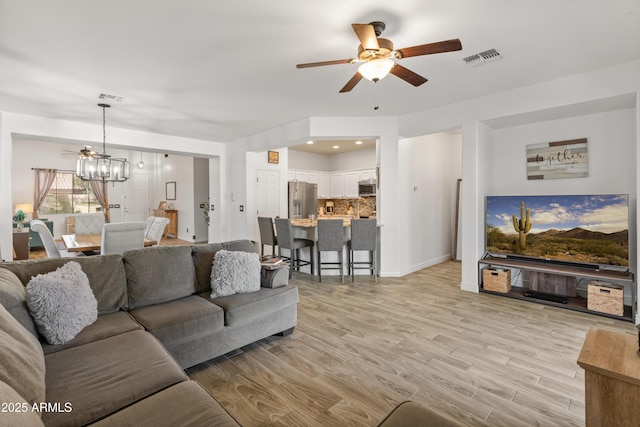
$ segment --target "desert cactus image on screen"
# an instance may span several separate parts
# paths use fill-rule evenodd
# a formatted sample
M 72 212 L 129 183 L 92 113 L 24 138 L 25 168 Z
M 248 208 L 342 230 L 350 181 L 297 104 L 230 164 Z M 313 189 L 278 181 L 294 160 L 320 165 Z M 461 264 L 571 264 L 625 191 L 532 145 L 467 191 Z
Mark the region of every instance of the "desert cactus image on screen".
M 526 235 L 531 229 L 532 224 L 530 218 L 530 210 L 526 208 L 526 220 L 525 217 L 525 203 L 521 201 L 520 217 L 519 221 L 516 215 L 512 215 L 514 230 L 519 233 L 520 241 L 520 247 L 525 249 L 526 245 Z

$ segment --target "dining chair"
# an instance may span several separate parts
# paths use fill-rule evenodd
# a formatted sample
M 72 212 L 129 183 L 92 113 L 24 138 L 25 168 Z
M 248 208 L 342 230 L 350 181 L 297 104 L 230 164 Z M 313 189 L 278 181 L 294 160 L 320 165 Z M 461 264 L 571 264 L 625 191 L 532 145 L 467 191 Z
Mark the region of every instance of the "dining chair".
M 85 214 L 80 214 L 74 215 L 74 233 L 83 235 L 86 234 L 97 234 L 101 233 L 102 228 L 105 223 L 104 214 L 102 213 L 90 213 Z
M 138 222 L 106 223 L 102 228 L 101 247 L 100 254 L 121 254 L 128 250 L 142 248 L 144 247 L 144 243 L 146 222 L 140 221 Z
M 344 236 L 344 225 L 342 219 L 326 219 L 317 221 L 317 258 L 319 282 L 322 282 L 322 269 L 339 269 L 342 283 L 344 283 L 344 274 L 343 251 L 345 243 Z M 322 262 L 321 252 L 338 252 L 338 261 Z
M 355 269 L 369 269 L 376 283 L 377 281 L 376 252 L 377 248 L 377 226 L 376 219 L 351 219 L 351 239 L 349 243 L 349 268 L 353 283 Z M 354 259 L 354 251 L 367 251 L 369 256 L 369 261 L 360 261 L 356 262 Z
M 314 242 L 313 240 L 301 238 L 294 238 L 293 233 L 293 228 L 290 219 L 286 218 L 275 218 L 276 233 L 278 238 L 279 256 L 290 261 L 289 277 L 291 278 L 293 268 L 300 272 L 300 266 L 310 265 L 310 270 L 311 274 L 314 274 L 313 252 Z M 300 259 L 300 249 L 306 247 L 310 247 L 310 260 L 308 261 Z M 281 254 L 282 249 L 287 249 L 291 252 L 289 257 L 285 257 Z
M 275 250 L 277 243 L 277 238 L 274 229 L 273 218 L 269 217 L 258 216 L 258 223 L 260 232 L 261 246 L 261 256 L 264 256 L 264 245 L 270 245 L 272 249 L 271 254 L 273 257 L 275 254 Z
M 49 229 L 43 221 L 35 219 L 30 220 L 30 229 L 38 233 L 43 244 L 48 258 L 53 258 L 72 257 L 77 256 L 82 254 L 79 253 L 75 254 L 59 249 Z
M 147 218 L 146 223 L 144 235 L 145 239 L 157 241 L 153 246 L 159 246 L 161 240 L 164 233 L 165 228 L 169 223 L 171 219 L 164 217 L 159 217 L 151 216 Z

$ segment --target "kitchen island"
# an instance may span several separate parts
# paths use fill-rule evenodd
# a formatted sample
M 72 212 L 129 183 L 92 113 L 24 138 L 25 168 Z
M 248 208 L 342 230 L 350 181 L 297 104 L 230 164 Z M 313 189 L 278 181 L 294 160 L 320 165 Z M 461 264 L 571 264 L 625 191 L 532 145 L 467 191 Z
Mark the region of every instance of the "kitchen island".
M 292 218 L 291 221 L 295 238 L 301 238 L 313 240 L 316 246 L 313 247 L 315 261 L 317 266 L 317 243 L 318 239 L 317 230 L 317 225 L 318 221 L 327 220 L 335 220 L 342 219 L 344 232 L 343 236 L 345 244 L 343 252 L 343 264 L 345 269 L 344 274 L 348 274 L 348 247 L 347 243 L 351 237 L 351 220 L 357 218 L 350 215 L 322 215 L 316 219 L 296 218 Z M 338 256 L 337 252 L 323 252 L 323 262 L 338 262 Z M 356 262 L 368 260 L 369 253 L 361 251 L 355 251 L 354 256 Z M 323 271 L 323 276 L 328 275 L 339 275 L 338 270 Z M 317 274 L 317 272 L 310 272 L 309 266 L 303 266 L 300 271 L 310 274 Z M 305 252 L 305 259 L 309 256 L 308 252 L 310 248 L 304 248 L 300 250 Z M 356 269 L 356 274 L 366 274 L 364 273 L 358 273 Z M 376 219 L 374 217 L 369 219 Z

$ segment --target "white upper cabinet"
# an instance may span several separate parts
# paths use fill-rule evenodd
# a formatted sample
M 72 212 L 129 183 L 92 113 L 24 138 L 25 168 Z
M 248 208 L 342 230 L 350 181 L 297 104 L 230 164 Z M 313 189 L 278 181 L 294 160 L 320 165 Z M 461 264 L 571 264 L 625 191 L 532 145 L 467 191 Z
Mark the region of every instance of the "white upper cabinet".
M 341 198 L 345 197 L 345 182 L 344 173 L 331 173 L 330 178 L 330 194 L 331 198 Z
M 331 194 L 330 189 L 331 191 L 330 177 L 329 173 L 318 172 L 318 176 L 317 189 L 318 198 L 329 198 Z
M 351 198 L 356 198 L 359 196 L 359 192 L 358 181 L 360 180 L 360 176 L 359 171 L 354 171 L 350 172 L 346 172 L 344 175 L 344 197 Z

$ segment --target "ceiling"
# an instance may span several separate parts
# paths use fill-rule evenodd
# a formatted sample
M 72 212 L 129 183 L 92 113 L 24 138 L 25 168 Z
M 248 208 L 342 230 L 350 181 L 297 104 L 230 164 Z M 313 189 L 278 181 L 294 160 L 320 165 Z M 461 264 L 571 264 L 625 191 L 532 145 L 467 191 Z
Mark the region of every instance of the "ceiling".
M 313 144 L 306 143 L 289 147 L 289 149 L 310 153 L 327 155 L 340 154 L 349 152 L 376 148 L 376 140 L 367 139 L 355 140 L 332 139 L 330 140 L 317 140 L 313 141 Z
M 0 110 L 81 122 L 101 124 L 98 94 L 105 93 L 124 97 L 107 112 L 108 126 L 221 142 L 228 142 L 314 116 L 397 116 L 445 104 L 640 59 L 640 3 L 636 0 L 543 0 L 526 2 L 509 0 L 408 0 L 326 1 L 274 0 L 269 1 L 137 0 L 88 1 L 84 0 L 0 0 Z M 462 41 L 463 51 L 403 59 L 402 65 L 430 79 L 418 89 L 391 75 L 376 84 L 363 80 L 350 93 L 337 93 L 356 71 L 356 63 L 296 70 L 295 64 L 355 57 L 358 42 L 350 23 L 365 23 L 381 19 L 388 25 L 382 36 L 392 39 L 398 48 L 456 38 Z M 495 47 L 504 59 L 474 67 L 465 64 L 463 58 Z

